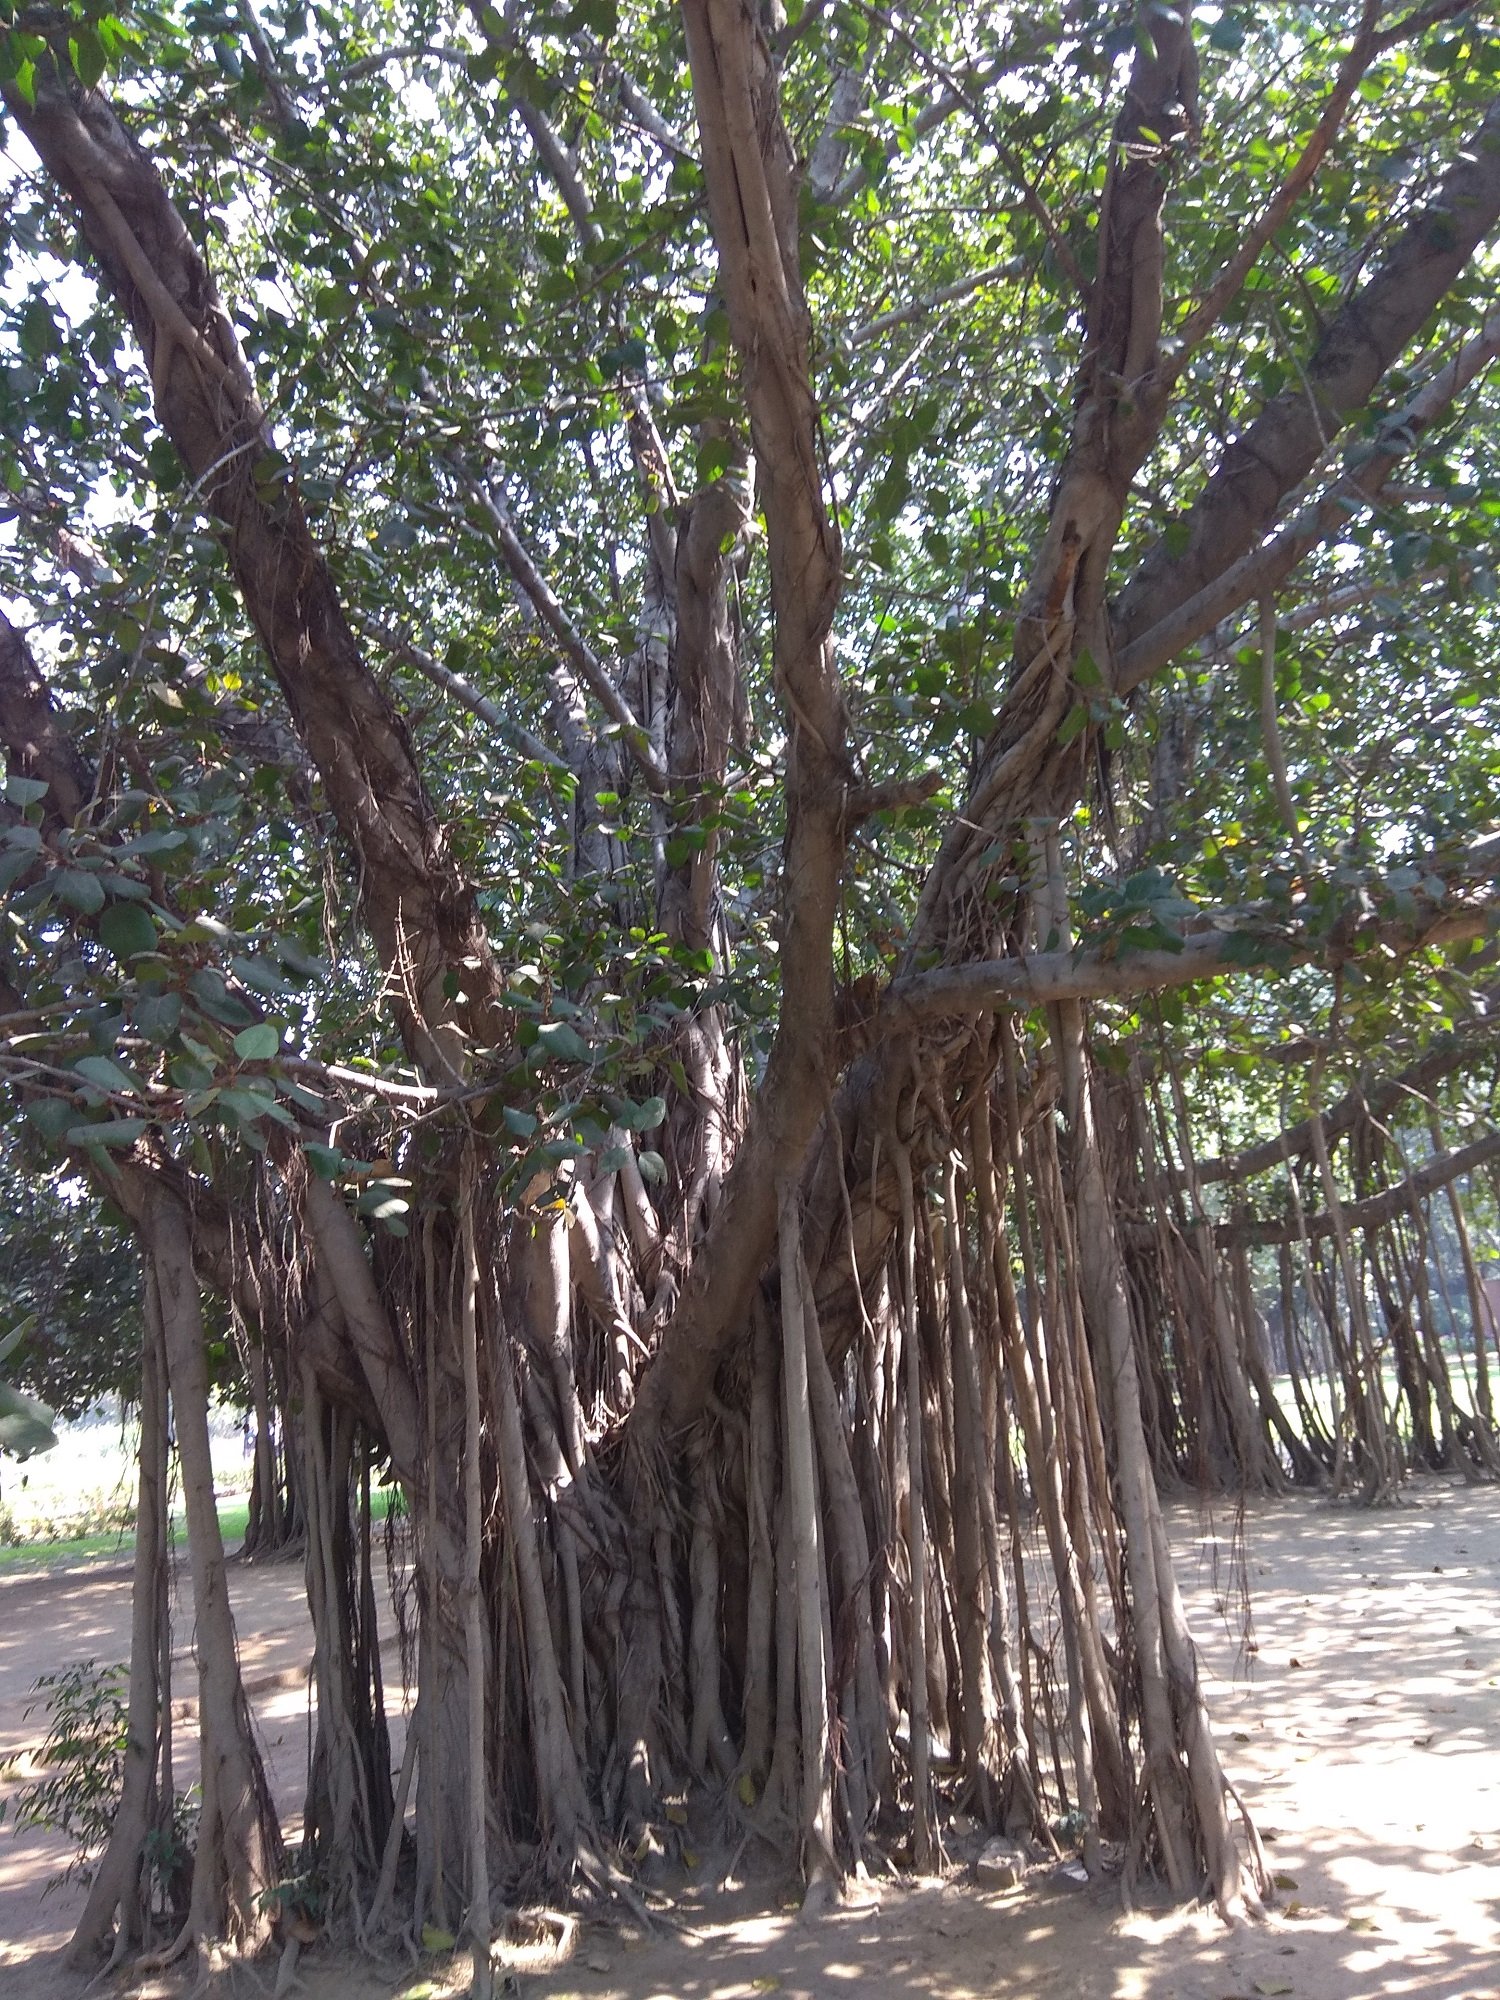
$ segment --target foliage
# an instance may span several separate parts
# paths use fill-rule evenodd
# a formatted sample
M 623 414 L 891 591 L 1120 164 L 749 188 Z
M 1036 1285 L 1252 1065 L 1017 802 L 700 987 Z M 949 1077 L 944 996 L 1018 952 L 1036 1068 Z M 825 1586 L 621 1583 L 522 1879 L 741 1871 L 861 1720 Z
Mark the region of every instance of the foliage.
M 626 438 L 633 394 L 648 395 L 682 491 L 720 471 L 738 412 L 737 368 L 713 288 L 685 85 L 665 23 L 641 7 L 538 22 L 524 39 L 393 5 L 270 13 L 275 72 L 238 16 L 196 7 L 119 18 L 80 8 L 70 58 L 82 76 L 127 78 L 143 129 L 203 224 L 283 454 L 257 477 L 292 481 L 350 603 L 472 684 L 529 743 L 556 741 L 558 671 L 544 630 L 499 560 L 490 495 L 498 493 L 575 626 L 612 668 L 642 643 L 646 492 Z M 79 1096 L 26 1103 L 47 1141 L 82 1140 L 100 1158 L 134 1140 L 147 1080 L 190 1148 L 259 1147 L 297 1108 L 294 1054 L 386 1064 L 398 1057 L 363 943 L 329 890 L 318 791 L 271 716 L 265 670 L 237 612 L 219 543 L 200 523 L 120 341 L 116 307 L 57 259 L 64 246 L 45 198 L 19 175 L 5 233 L 13 327 L 1 415 L 14 445 L 0 577 L 33 615 L 32 641 L 80 721 L 104 704 L 150 782 L 122 788 L 105 829 L 84 829 L 31 874 L 41 803 L 17 775 L 3 864 L 35 1004 L 60 1009 L 73 1034 L 52 1044 Z M 938 758 L 949 782 L 930 803 L 880 819 L 852 854 L 839 941 L 843 980 L 889 968 L 905 938 L 907 890 L 993 721 L 1040 502 L 1063 436 L 1078 314 L 1069 269 L 1090 270 L 1100 190 L 1100 96 L 1131 45 L 1128 28 L 1005 16 L 885 32 L 872 11 L 839 6 L 794 39 L 784 87 L 793 134 L 840 148 L 841 177 L 807 192 L 802 247 L 847 561 L 839 630 L 864 763 L 875 779 Z M 779 792 L 764 729 L 727 785 L 662 838 L 643 792 L 515 753 L 419 675 L 403 642 L 380 642 L 457 851 L 478 877 L 485 922 L 535 1058 L 502 1082 L 530 1086 L 539 1129 L 515 1147 L 515 1177 L 596 1144 L 612 1100 L 652 1094 L 652 1048 L 711 989 L 755 1048 L 769 1044 Z M 1425 435 L 1402 468 L 1403 500 L 1356 516 L 1307 565 L 1295 614 L 1357 582 L 1359 602 L 1280 634 L 1276 692 L 1305 845 L 1329 868 L 1387 865 L 1497 816 L 1491 536 L 1496 480 L 1487 385 L 1462 419 Z M 1497 71 L 1493 31 L 1466 15 L 1381 58 L 1361 85 L 1347 146 L 1197 355 L 1116 554 L 1119 576 L 1194 498 L 1217 437 L 1293 379 L 1299 351 L 1480 107 Z M 1230 625 L 1132 713 L 1094 695 L 1108 782 L 1071 828 L 1080 883 L 1108 900 L 1144 866 L 1169 869 L 1174 905 L 1290 898 L 1296 874 L 1265 775 L 1252 634 Z M 1180 155 L 1169 191 L 1169 336 L 1275 180 L 1342 35 L 1340 8 L 1226 9 L 1204 39 L 1197 148 Z M 714 841 L 732 976 L 714 980 L 649 920 L 656 870 Z M 581 235 L 563 185 L 541 173 L 522 112 L 557 124 L 590 209 Z M 743 565 L 747 701 L 764 710 L 763 576 Z M 864 71 L 862 103 L 842 130 L 822 131 L 830 75 Z M 1191 738 L 1165 813 L 1150 745 Z M 945 76 L 977 95 L 928 127 L 922 107 Z M 583 822 L 607 831 L 609 874 L 576 867 Z M 1423 370 L 1415 351 L 1365 427 L 1368 440 Z M 92 1378 L 59 1360 L 42 1371 L 72 1409 Z M 400 1230 L 400 1188 L 365 1187 L 365 1212 Z M 632 116 L 625 77 L 657 107 L 660 133 Z M 1477 269 L 1449 301 L 1459 320 L 1484 293 Z M 97 920 L 80 944 L 56 918 Z
M 136 1379 L 139 1338 L 139 1266 L 127 1233 L 105 1215 L 94 1192 L 74 1174 L 40 1164 L 35 1143 L 23 1149 L 12 1134 L 0 1148 L 0 1320 L 20 1336 L 7 1361 L 19 1386 L 45 1400 L 64 1420 L 76 1417 L 107 1396 L 132 1396 Z
M 88 1659 L 37 1677 L 28 1717 L 40 1706 L 48 1717 L 48 1732 L 36 1760 L 43 1773 L 21 1788 L 17 1801 L 17 1824 L 64 1834 L 74 1845 L 74 1855 L 43 1893 L 76 1880 L 87 1886 L 113 1826 L 128 1739 L 128 1666 Z M 154 1829 L 145 1843 L 150 1895 L 159 1892 L 179 1870 L 192 1842 L 193 1795 L 184 1792 L 174 1803 L 173 1833 L 167 1839 Z
M 48 1731 L 37 1759 L 43 1774 L 21 1789 L 17 1806 L 18 1823 L 61 1833 L 74 1843 L 75 1855 L 51 1887 L 78 1877 L 86 1884 L 108 1838 L 118 1797 L 128 1737 L 128 1667 L 90 1659 L 40 1676 L 35 1683 L 28 1717 L 40 1706 L 48 1717 Z

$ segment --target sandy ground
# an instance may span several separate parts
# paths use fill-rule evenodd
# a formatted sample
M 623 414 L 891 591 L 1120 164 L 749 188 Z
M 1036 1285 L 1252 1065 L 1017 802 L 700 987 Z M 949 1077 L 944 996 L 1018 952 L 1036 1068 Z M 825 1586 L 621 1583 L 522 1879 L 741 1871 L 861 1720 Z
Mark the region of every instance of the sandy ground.
M 1233 1522 L 1174 1509 L 1173 1531 L 1226 1765 L 1259 1825 L 1281 1885 L 1275 1913 L 1232 1934 L 1205 1912 L 1123 1912 L 1108 1887 L 1068 1887 L 1039 1869 L 1018 1890 L 984 1894 L 963 1875 L 914 1883 L 881 1882 L 814 1922 L 743 1891 L 703 1887 L 678 1904 L 675 1928 L 648 1938 L 592 1927 L 574 1936 L 567 1957 L 541 1970 L 532 1955 L 513 1960 L 513 1988 L 531 2000 L 739 2000 L 774 1992 L 793 2000 L 1078 1996 L 1085 2000 L 1398 2000 L 1500 2000 L 1500 1495 L 1427 1482 L 1402 1505 L 1371 1515 L 1304 1499 L 1253 1508 L 1243 1523 L 1252 1626 L 1248 1648 L 1231 1549 Z M 128 1643 L 128 1576 L 97 1571 L 0 1580 L 0 1770 L 21 1759 L 38 1731 L 23 1713 L 35 1674 L 80 1657 L 122 1658 Z M 306 1636 L 296 1567 L 238 1571 L 233 1582 L 247 1677 L 277 1785 L 294 1797 L 306 1744 Z M 84 1983 L 55 1964 L 77 1894 L 40 1895 L 60 1856 L 57 1844 L 12 1832 L 9 1813 L 0 1825 L 0 2000 L 74 2000 Z M 442 1963 L 312 1962 L 300 1968 L 306 2000 L 429 2000 L 457 1988 Z M 228 1999 L 271 1993 L 271 1970 L 212 1970 L 196 1989 Z M 157 1980 L 146 1993 L 189 1991 Z

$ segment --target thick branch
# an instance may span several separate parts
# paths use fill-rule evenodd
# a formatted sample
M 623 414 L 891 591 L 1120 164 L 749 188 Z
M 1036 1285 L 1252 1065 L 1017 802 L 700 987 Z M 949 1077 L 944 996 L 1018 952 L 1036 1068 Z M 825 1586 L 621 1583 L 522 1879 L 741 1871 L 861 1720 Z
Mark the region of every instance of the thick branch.
M 1356 467 L 1295 513 L 1277 533 L 1222 570 L 1211 582 L 1117 653 L 1116 691 L 1128 693 L 1248 601 L 1274 592 L 1313 548 L 1348 525 L 1351 504 L 1376 502 L 1391 472 L 1407 458 L 1420 437 L 1447 414 L 1454 402 L 1500 354 L 1500 312 L 1492 313 L 1450 362 L 1436 372 L 1386 424 L 1373 449 Z
M 1408 1212 L 1415 1203 L 1500 1155 L 1500 1133 L 1491 1133 L 1462 1148 L 1435 1154 L 1406 1178 L 1361 1201 L 1344 1205 L 1338 1219 L 1343 1228 L 1350 1230 L 1375 1228 Z M 1220 1244 L 1272 1245 L 1333 1236 L 1336 1227 L 1333 1216 L 1328 1214 L 1277 1221 L 1242 1219 L 1216 1226 L 1215 1235 Z
M 1373 949 L 1400 955 L 1484 936 L 1500 914 L 1500 896 L 1494 883 L 1500 843 L 1490 841 L 1474 852 L 1462 875 L 1463 884 L 1485 883 L 1483 894 L 1463 893 L 1456 886 L 1410 919 L 1365 918 L 1356 902 L 1350 905 L 1348 921 L 1312 937 L 1244 912 L 1217 920 L 1223 927 L 1185 934 L 1180 947 L 1142 950 L 1118 957 L 1113 939 L 1098 946 L 955 964 L 898 979 L 889 990 L 878 1017 L 893 1032 L 927 1020 L 970 1017 L 999 1008 L 1029 1008 L 1047 1003 L 1113 996 L 1132 997 L 1188 985 L 1223 973 L 1309 963 L 1336 965 Z
M 742 0 L 683 0 L 711 221 L 731 331 L 743 372 L 769 555 L 776 682 L 789 716 L 780 950 L 781 1004 L 777 1034 L 747 1132 L 709 1230 L 638 1396 L 635 1418 L 643 1440 L 663 1424 L 682 1424 L 702 1405 L 727 1334 L 743 1323 L 751 1292 L 775 1240 L 776 1181 L 796 1172 L 826 1100 L 834 1029 L 832 943 L 847 836 L 844 806 L 851 774 L 845 747 L 846 714 L 829 632 L 842 584 L 841 548 L 824 496 L 819 453 L 819 416 L 810 377 L 808 317 L 798 262 L 798 193 L 792 151 L 780 111 L 777 76 L 764 37 Z
M 1313 471 L 1334 435 L 1369 401 L 1385 373 L 1431 318 L 1438 304 L 1500 219 L 1500 110 L 1497 106 L 1445 175 L 1431 200 L 1413 216 L 1382 263 L 1334 318 L 1300 376 L 1299 386 L 1272 400 L 1228 449 L 1200 497 L 1147 556 L 1117 603 L 1114 622 L 1118 645 L 1126 654 L 1263 540 L 1289 494 Z
M 64 727 L 22 635 L 0 613 L 0 742 L 7 750 L 13 772 L 47 784 L 49 793 L 45 809 L 58 825 L 75 822 L 91 802 L 95 776 Z
M 239 589 L 337 819 L 357 858 L 362 909 L 385 965 L 401 1031 L 423 1064 L 450 1075 L 460 1062 L 455 1016 L 461 1004 L 470 1028 L 487 1027 L 494 982 L 475 971 L 490 964 L 472 894 L 431 808 L 404 722 L 367 668 L 326 564 L 312 541 L 295 485 L 273 445 L 244 357 L 204 260 L 152 163 L 128 134 L 102 96 L 63 81 L 51 66 L 38 65 L 34 104 L 9 84 L 5 104 L 77 214 L 96 265 L 132 321 L 150 372 L 157 416 L 192 477 L 196 496 L 215 523 Z M 444 991 L 448 973 L 466 961 L 469 1003 L 454 1003 Z
M 1337 1140 L 1367 1120 L 1380 1120 L 1426 1098 L 1437 1083 L 1467 1066 L 1500 1039 L 1500 1016 L 1486 1012 L 1442 1037 L 1418 1060 L 1386 1078 L 1355 1086 L 1316 1119 L 1308 1118 L 1239 1153 L 1197 1162 L 1193 1171 L 1199 1184 L 1242 1180 L 1283 1167 L 1288 1157 L 1312 1156 L 1314 1123 L 1320 1123 L 1329 1150 Z

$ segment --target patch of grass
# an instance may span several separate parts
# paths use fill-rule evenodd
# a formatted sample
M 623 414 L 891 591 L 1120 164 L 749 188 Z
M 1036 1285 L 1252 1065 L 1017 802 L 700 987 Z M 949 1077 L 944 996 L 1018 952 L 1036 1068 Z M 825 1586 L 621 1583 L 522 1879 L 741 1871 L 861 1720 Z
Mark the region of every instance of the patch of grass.
M 133 1554 L 134 1534 L 130 1529 L 118 1529 L 111 1533 L 16 1544 L 0 1548 L 0 1575 L 52 1567 L 62 1563 L 77 1563 L 107 1558 L 126 1560 Z
M 0 1548 L 0 1574 L 110 1558 L 122 1562 L 130 1560 L 134 1551 L 134 1532 L 128 1525 L 110 1532 L 73 1536 L 64 1535 Z M 221 1534 L 230 1553 L 243 1541 L 248 1523 L 249 1499 L 234 1498 L 220 1501 L 219 1512 Z M 171 1539 L 174 1546 L 186 1546 L 186 1523 L 179 1510 L 172 1513 Z
M 73 1564 L 101 1561 L 129 1562 L 134 1553 L 134 1535 L 129 1527 L 119 1527 L 109 1532 L 57 1537 L 0 1547 L 0 1576 Z M 218 1509 L 221 1534 L 228 1552 L 233 1554 L 243 1543 L 249 1520 L 249 1496 L 221 1497 Z M 371 1496 L 372 1518 L 383 1521 L 390 1508 L 391 1489 L 375 1489 Z M 186 1546 L 186 1522 L 178 1508 L 172 1515 L 172 1545 Z

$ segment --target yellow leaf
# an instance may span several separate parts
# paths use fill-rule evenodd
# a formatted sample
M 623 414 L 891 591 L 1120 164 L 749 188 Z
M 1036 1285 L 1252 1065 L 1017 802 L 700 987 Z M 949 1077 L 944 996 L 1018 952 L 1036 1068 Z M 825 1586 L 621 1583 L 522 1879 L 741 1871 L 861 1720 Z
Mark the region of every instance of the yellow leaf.
M 681 1856 L 684 1866 L 690 1869 L 695 1869 L 699 1866 L 701 1858 L 696 1850 L 684 1845 L 681 1851 Z
M 686 1810 L 680 1804 L 668 1804 L 665 1809 L 665 1816 L 671 1824 L 681 1827 L 687 1825 L 688 1817 Z
M 756 1802 L 756 1790 L 753 1780 L 748 1773 L 743 1773 L 738 1780 L 736 1788 L 738 1796 L 742 1804 L 748 1808 L 754 1806 Z
M 759 1992 L 771 1992 L 779 1989 L 780 1983 L 779 1979 L 773 1976 L 760 1976 L 751 1981 L 752 1990 Z
M 1287 1890 L 1294 1890 L 1298 1888 L 1298 1882 L 1293 1877 L 1286 1873 L 1276 1873 L 1273 1877 L 1274 1884 L 1278 1889 Z
M 455 1937 L 447 1931 L 431 1925 L 424 1925 L 421 1935 L 422 1949 L 431 1953 L 441 1953 L 454 1950 L 456 1942 Z

